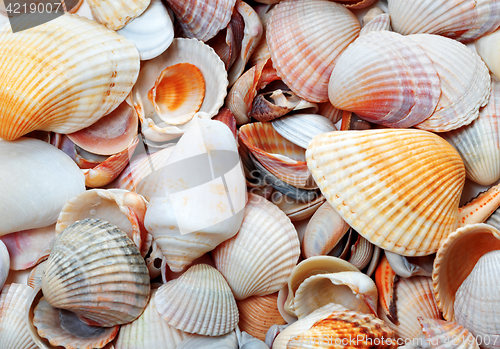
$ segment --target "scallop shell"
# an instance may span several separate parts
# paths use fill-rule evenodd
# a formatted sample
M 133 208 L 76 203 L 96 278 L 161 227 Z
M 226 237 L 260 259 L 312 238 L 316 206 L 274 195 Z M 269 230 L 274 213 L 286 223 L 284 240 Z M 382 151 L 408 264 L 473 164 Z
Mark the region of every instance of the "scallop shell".
M 479 349 L 477 342 L 473 335 L 465 328 L 453 322 L 448 322 L 436 319 L 427 319 L 419 318 L 418 320 L 426 337 L 427 341 L 433 349 L 444 349 L 448 348 L 461 349 Z
M 359 35 L 360 27 L 357 18 L 340 4 L 324 0 L 284 0 L 274 8 L 267 27 L 267 41 L 273 64 L 282 80 L 299 96 L 311 102 L 324 102 L 328 100 L 328 81 L 338 56 Z
M 182 125 L 174 125 L 163 121 L 158 114 L 148 97 L 149 91 L 155 86 L 155 82 L 165 68 L 181 63 L 186 63 L 196 66 L 202 73 L 205 83 L 205 93 L 202 105 L 194 118 L 201 118 L 208 119 L 216 115 L 219 109 L 223 105 L 228 83 L 224 64 L 211 47 L 195 39 L 175 38 L 168 50 L 159 56 L 143 63 L 137 82 L 132 91 L 132 100 L 141 121 L 142 132 L 147 139 L 158 142 L 163 142 L 177 138 L 185 132 L 192 122 L 187 122 Z
M 0 236 L 18 231 L 49 226 L 55 222 L 61 209 L 67 201 L 85 190 L 84 177 L 80 170 L 73 161 L 62 152 L 53 146 L 39 140 L 27 138 L 22 138 L 12 142 L 0 141 L 0 162 L 10 165 L 0 167 L 0 178 L 2 182 L 10 184 L 1 186 L 0 193 L 1 200 L 0 205 Z
M 153 289 L 147 306 L 139 318 L 128 324 L 122 325 L 115 341 L 116 349 L 136 349 L 140 348 L 157 349 L 176 349 L 183 340 L 189 336 L 186 333 L 176 329 L 163 320 L 158 312 L 155 301 L 157 290 Z
M 219 31 L 227 26 L 231 18 L 236 2 L 236 0 L 207 0 L 203 1 L 195 0 L 166 0 L 167 4 L 174 13 L 185 35 L 190 38 L 195 38 L 204 41 L 206 41 L 214 37 Z
M 238 323 L 239 317 L 237 305 L 229 286 L 222 275 L 214 268 L 205 264 L 198 264 L 191 267 L 179 278 L 166 283 L 159 288 L 155 300 L 156 306 L 162 318 L 172 326 L 185 332 L 209 336 L 221 336 L 234 330 Z
M 273 128 L 282 136 L 291 142 L 305 149 L 306 149 L 310 141 L 316 136 L 320 134 L 337 130 L 332 121 L 320 115 L 314 114 L 296 114 L 284 117 L 272 121 Z
M 34 290 L 30 287 L 20 284 L 7 284 L 1 289 L 0 298 L 0 347 L 6 349 L 37 349 L 39 348 L 32 339 L 25 325 L 25 315 L 28 298 Z
M 432 115 L 438 103 L 441 92 L 441 86 L 438 74 L 432 62 L 427 55 L 424 50 L 407 38 L 399 34 L 387 31 L 372 31 L 358 38 L 338 59 L 331 75 L 328 90 L 330 101 L 336 108 L 353 112 L 368 121 L 390 127 L 407 128 L 422 122 Z
M 249 194 L 249 199 L 246 206 L 242 225 L 237 235 L 219 245 L 212 253 L 216 267 L 224 276 L 228 282 L 237 300 L 241 300 L 254 295 L 263 296 L 279 291 L 285 284 L 300 255 L 300 245 L 296 230 L 284 213 L 279 208 L 260 196 Z
M 424 131 L 410 129 L 406 130 L 383 129 L 362 131 L 337 131 L 318 136 L 310 143 L 306 155 L 309 167 L 324 196 L 345 221 L 365 238 L 379 247 L 402 255 L 417 256 L 432 254 L 437 251 L 440 241 L 455 229 L 458 223 L 458 206 L 465 179 L 465 169 L 460 157 L 453 147 L 437 135 Z
M 10 258 L 9 253 L 6 246 L 2 240 L 0 240 L 0 289 L 3 287 L 8 276 L 10 268 Z
M 493 75 L 492 80 L 490 98 L 488 104 L 480 110 L 478 118 L 469 125 L 456 130 L 441 134 L 441 136 L 457 149 L 463 160 L 466 170 L 467 177 L 473 181 L 481 185 L 490 185 L 496 182 L 500 179 L 500 149 L 498 146 L 500 143 L 500 124 L 497 120 L 500 115 L 500 81 Z
M 139 51 L 141 60 L 147 60 L 152 59 L 163 53 L 172 43 L 174 36 L 174 31 L 173 24 L 167 9 L 160 0 L 152 0 L 145 11 L 141 15 L 130 22 L 124 27 L 116 32 L 124 36 L 133 43 Z
M 379 296 L 379 300 L 380 308 L 384 314 L 392 323 L 398 323 L 395 303 L 395 299 L 394 294 L 395 288 L 395 284 L 398 279 L 398 277 L 392 269 L 385 255 L 384 255 L 379 263 L 375 272 L 375 282 L 377 286 Z
M 390 17 L 387 13 L 382 13 L 374 18 L 370 21 L 364 26 L 363 27 L 360 32 L 360 36 L 372 31 L 383 31 L 381 30 L 391 31 Z
M 69 310 L 75 313 L 90 324 L 108 327 L 131 322 L 140 316 L 147 304 L 150 288 L 148 271 L 144 261 L 134 243 L 121 231 L 115 226 L 99 220 L 86 219 L 73 224 L 57 235 L 42 278 L 42 285 L 43 293 L 48 303 L 57 308 Z
M 377 314 L 377 306 L 378 296 L 377 287 L 370 277 L 362 273 L 353 271 L 347 271 L 335 273 L 314 275 L 309 277 L 302 282 L 295 293 L 294 304 L 295 313 L 300 319 L 310 314 L 321 307 L 330 303 L 340 304 L 350 310 L 357 311 L 367 314 Z
M 443 35 L 459 41 L 470 41 L 478 38 L 495 30 L 500 24 L 498 17 L 500 13 L 500 8 L 495 1 L 487 0 L 437 0 L 439 1 L 428 0 L 416 2 L 411 0 L 389 0 L 388 3 L 389 12 L 394 30 L 402 34 L 426 33 Z
M 46 338 L 53 347 L 61 346 L 67 349 L 97 349 L 102 348 L 115 338 L 120 328 L 116 326 L 108 328 L 101 328 L 84 324 L 75 314 L 67 310 L 57 309 L 53 307 L 42 297 L 34 309 L 33 323 L 40 337 Z
M 274 324 L 282 325 L 286 323 L 280 314 L 277 303 L 278 299 L 278 292 L 264 296 L 253 296 L 237 302 L 240 318 L 238 325 L 241 331 L 244 331 L 253 336 L 261 340 L 265 340 L 266 334 L 271 326 Z
M 0 113 L 2 117 L 0 124 L 0 137 L 10 141 L 34 130 L 53 131 L 59 133 L 71 133 L 89 126 L 116 108 L 124 100 L 131 90 L 139 74 L 139 55 L 133 44 L 117 34 L 92 21 L 75 15 L 66 14 L 49 22 L 13 35 L 7 25 L 0 32 L 0 49 L 3 53 L 0 62 L 0 80 L 2 87 L 0 91 Z
M 47 263 L 47 261 L 45 260 L 37 265 L 33 268 L 28 276 L 27 281 L 27 285 L 32 288 L 35 289 L 39 287 L 41 288 L 41 283 L 43 272 L 45 271 L 45 267 Z
M 416 125 L 417 128 L 437 132 L 445 132 L 469 124 L 479 116 L 479 108 L 485 106 L 488 101 L 490 86 L 489 70 L 479 56 L 466 46 L 454 40 L 437 35 L 421 34 L 408 36 L 408 38 L 419 45 L 432 61 L 441 81 L 441 96 L 434 112 L 428 119 Z
M 105 1 L 93 0 L 87 0 L 90 9 L 95 20 L 112 30 L 116 30 L 120 29 L 133 19 L 141 15 L 148 7 L 151 1 L 152 0 L 134 0 L 130 1 L 118 0 L 109 0 Z
M 103 220 L 117 226 L 120 230 L 126 233 L 129 238 L 133 240 L 140 251 L 145 238 L 146 232 L 143 227 L 147 204 L 146 200 L 140 195 L 126 190 L 116 189 L 94 189 L 88 190 L 76 196 L 67 202 L 60 212 L 57 222 L 56 229 L 56 234 L 59 234 L 74 222 L 88 218 Z
M 145 222 L 146 229 L 152 234 L 163 252 L 172 271 L 179 272 L 185 269 L 196 259 L 236 234 L 241 225 L 246 199 L 246 185 L 234 137 L 229 128 L 219 121 L 205 120 L 200 119 L 183 135 L 170 156 L 165 167 L 156 171 L 142 181 L 146 183 L 144 190 L 150 194 L 150 204 L 146 213 Z M 193 220 L 194 215 L 197 219 Z
M 486 36 L 476 41 L 475 46 L 477 52 L 482 59 L 486 64 L 491 72 L 498 78 L 500 79 L 500 65 L 497 59 L 500 49 L 500 30 L 498 30 L 493 33 Z
M 311 186 L 312 182 L 310 173 L 305 160 L 305 153 L 304 149 L 288 141 L 275 131 L 270 123 L 250 123 L 242 126 L 239 131 L 239 135 L 240 139 L 261 164 L 274 175 L 283 181 L 293 186 L 300 188 L 306 188 Z
M 307 225 L 303 240 L 302 251 L 305 258 L 308 258 L 319 255 L 324 255 L 328 254 L 342 238 L 348 230 L 349 226 L 332 207 L 328 202 L 324 202 L 317 210 L 309 221 Z
M 394 332 L 383 323 L 383 321 L 372 315 L 363 314 L 355 311 L 350 311 L 339 305 L 330 303 L 312 313 L 289 326 L 282 332 L 278 335 L 273 344 L 273 349 L 293 349 L 332 348 L 341 348 L 346 347 L 341 343 L 348 343 L 349 347 L 355 348 L 369 346 L 375 348 L 397 348 Z

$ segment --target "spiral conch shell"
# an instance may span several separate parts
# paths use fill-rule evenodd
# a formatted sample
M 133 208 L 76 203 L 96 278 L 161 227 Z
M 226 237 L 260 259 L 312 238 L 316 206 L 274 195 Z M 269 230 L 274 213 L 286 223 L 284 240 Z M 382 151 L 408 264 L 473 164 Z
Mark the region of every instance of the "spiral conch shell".
M 316 136 L 309 145 L 306 155 L 308 166 L 323 194 L 332 206 L 350 226 L 375 245 L 399 254 L 411 256 L 418 256 L 431 254 L 437 251 L 440 241 L 457 228 L 458 206 L 465 179 L 465 170 L 462 160 L 454 148 L 437 135 L 424 131 L 409 129 L 402 130 L 390 129 L 360 131 L 338 131 Z
M 246 183 L 240 162 L 234 137 L 229 128 L 219 121 L 197 119 L 176 145 L 163 168 L 152 173 L 139 184 L 139 192 L 150 198 L 150 204 L 146 213 L 145 222 L 146 229 L 152 234 L 166 258 L 171 270 L 176 272 L 184 270 L 192 261 L 213 249 L 219 244 L 235 235 L 241 226 L 246 199 Z
M 89 126 L 118 106 L 130 92 L 139 75 L 139 54 L 134 45 L 121 36 L 95 22 L 75 15 L 66 14 L 49 22 L 12 35 L 9 26 L 4 26 L 0 33 L 0 50 L 2 54 L 0 61 L 0 139 L 13 140 L 34 130 L 54 131 L 60 133 L 71 133 Z

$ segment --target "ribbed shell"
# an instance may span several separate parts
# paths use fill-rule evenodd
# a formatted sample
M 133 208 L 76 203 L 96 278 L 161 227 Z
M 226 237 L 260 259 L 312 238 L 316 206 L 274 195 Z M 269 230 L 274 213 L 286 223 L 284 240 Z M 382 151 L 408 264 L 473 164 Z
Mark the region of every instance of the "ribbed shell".
M 463 160 L 466 170 L 467 177 L 478 184 L 486 186 L 493 184 L 500 178 L 500 123 L 498 118 L 500 117 L 500 81 L 493 75 L 492 80 L 490 98 L 488 104 L 480 110 L 478 118 L 469 125 L 440 135 L 456 148 Z
M 422 328 L 422 332 L 425 334 L 427 341 L 433 349 L 479 349 L 478 343 L 472 334 L 465 328 L 453 322 L 448 322 L 437 319 L 427 319 L 419 318 L 418 320 Z
M 400 278 L 396 283 L 396 287 L 394 296 L 395 300 L 395 305 L 398 323 L 394 324 L 390 320 L 386 320 L 386 324 L 394 330 L 399 337 L 409 339 L 418 338 L 421 332 L 418 320 L 419 317 L 429 319 L 441 319 L 440 313 L 433 295 L 432 280 L 430 277 L 416 276 L 409 278 Z M 384 314 L 380 317 L 385 320 L 386 318 Z
M 239 329 L 261 340 L 265 340 L 267 332 L 273 324 L 284 325 L 286 322 L 280 314 L 277 303 L 278 299 L 278 292 L 264 296 L 254 296 L 241 300 L 237 301 L 240 316 L 240 320 L 238 324 Z
M 112 30 L 117 30 L 122 28 L 129 22 L 143 13 L 150 4 L 151 0 L 88 0 L 87 2 L 96 21 L 102 24 Z
M 382 129 L 362 131 L 338 131 L 317 136 L 310 144 L 306 154 L 308 165 L 323 194 L 332 206 L 350 226 L 375 245 L 402 255 L 428 255 L 437 251 L 440 241 L 457 227 L 458 206 L 465 179 L 465 169 L 460 157 L 453 147 L 438 136 L 429 132 L 410 129 L 406 130 Z
M 26 327 L 25 320 L 26 307 L 28 298 L 34 290 L 30 287 L 20 284 L 7 284 L 1 289 L 0 300 L 0 347 L 3 349 L 39 349 L 32 339 Z
M 86 219 L 73 224 L 57 235 L 42 278 L 42 288 L 45 298 L 53 307 L 69 310 L 87 319 L 93 324 L 108 327 L 131 322 L 140 316 L 147 304 L 149 296 L 150 286 L 148 270 L 144 261 L 134 243 L 121 231 L 115 226 L 103 221 L 91 219 Z
M 186 36 L 190 38 L 195 38 L 204 41 L 206 41 L 214 37 L 219 31 L 227 26 L 231 18 L 236 2 L 236 0 L 165 0 L 174 13 Z
M 8 276 L 10 267 L 10 258 L 9 253 L 5 244 L 0 239 L 0 289 L 3 287 L 6 280 Z
M 255 295 L 263 296 L 277 292 L 285 285 L 300 255 L 300 245 L 296 230 L 286 215 L 276 206 L 260 196 L 249 194 L 248 202 L 246 206 L 242 225 L 237 235 L 219 245 L 212 253 L 216 267 L 224 276 L 228 282 L 235 296 L 239 300 Z
M 367 121 L 391 127 L 408 128 L 423 121 L 433 114 L 439 100 L 441 89 L 439 77 L 431 61 L 423 49 L 407 38 L 399 34 L 387 31 L 373 31 L 359 37 L 339 58 L 331 75 L 328 90 L 330 102 L 337 108 L 355 113 Z
M 327 0 L 284 0 L 274 8 L 267 27 L 267 41 L 273 64 L 279 75 L 287 85 L 299 96 L 311 102 L 324 102 L 328 100 L 328 82 L 337 58 L 348 45 L 359 35 L 360 27 L 358 20 L 352 13 L 341 5 Z
M 128 324 L 122 325 L 115 341 L 115 345 L 116 349 L 176 349 L 179 344 L 187 337 L 187 334 L 171 326 L 164 320 L 161 317 L 157 310 L 155 301 L 157 290 L 153 289 L 147 306 L 139 318 Z
M 238 324 L 239 316 L 237 305 L 230 287 L 222 275 L 214 268 L 205 264 L 198 264 L 191 267 L 179 278 L 168 282 L 159 288 L 155 298 L 156 307 L 160 315 L 171 326 L 185 332 L 209 336 L 221 336 L 234 330 Z
M 485 106 L 488 101 L 490 86 L 490 78 L 488 69 L 479 56 L 466 46 L 454 40 L 436 35 L 422 34 L 408 36 L 408 38 L 419 45 L 431 60 L 439 76 L 441 83 L 441 96 L 434 112 L 429 118 L 415 126 L 421 129 L 437 132 L 445 132 L 469 124 L 479 116 L 479 108 Z
M 309 143 L 316 135 L 337 130 L 334 124 L 328 118 L 315 114 L 296 114 L 284 117 L 272 121 L 273 128 L 282 136 L 291 142 L 305 149 Z
M 87 127 L 117 107 L 128 95 L 137 79 L 139 71 L 139 55 L 134 45 L 121 36 L 95 22 L 75 15 L 66 14 L 46 23 L 15 34 L 11 33 L 9 26 L 5 26 L 0 32 L 0 50 L 2 54 L 0 61 L 0 138 L 12 140 L 34 130 L 53 131 L 59 133 L 71 133 Z
M 361 29 L 360 36 L 372 31 L 379 31 L 386 30 L 390 31 L 392 29 L 391 26 L 391 22 L 389 14 L 383 13 L 374 18 L 370 21 Z
M 375 274 L 375 282 L 377 286 L 379 297 L 379 314 L 381 310 L 389 320 L 394 323 L 397 323 L 397 315 L 395 305 L 395 299 L 394 295 L 395 287 L 395 282 L 397 281 L 398 277 L 393 270 L 390 265 L 385 255 L 384 255 L 380 261 L 376 269 Z
M 460 286 L 455 294 L 454 311 L 454 321 L 468 329 L 481 342 L 481 346 L 487 348 L 499 348 L 500 344 L 492 339 L 500 334 L 500 295 L 498 291 L 500 288 L 500 282 L 497 277 L 500 272 L 500 250 L 494 250 L 485 254 L 479 259 L 470 273 Z
M 494 0 L 425 0 L 421 1 L 405 0 L 389 0 L 388 3 L 389 12 L 394 30 L 402 34 L 426 33 L 443 35 L 461 41 L 471 41 L 495 30 L 500 24 L 499 18 L 500 12 L 500 5 Z
M 279 334 L 273 344 L 273 349 L 311 349 L 315 348 L 334 349 L 341 349 L 347 347 L 346 342 L 350 348 L 397 348 L 394 332 L 390 328 L 385 325 L 383 321 L 372 315 L 363 314 L 359 312 L 350 311 L 339 305 L 331 303 L 292 324 Z
M 69 312 L 69 321 L 65 324 L 66 319 L 62 317 L 60 311 L 64 311 L 53 307 L 42 297 L 39 301 L 34 310 L 33 325 L 35 326 L 40 337 L 46 338 L 53 347 L 60 346 L 66 349 L 91 349 L 102 348 L 108 343 L 112 341 L 116 336 L 120 328 L 116 326 L 108 328 L 98 328 L 85 326 L 86 331 L 82 333 L 72 333 L 67 330 L 68 326 L 71 332 L 73 321 L 81 321 L 75 318 L 75 314 Z

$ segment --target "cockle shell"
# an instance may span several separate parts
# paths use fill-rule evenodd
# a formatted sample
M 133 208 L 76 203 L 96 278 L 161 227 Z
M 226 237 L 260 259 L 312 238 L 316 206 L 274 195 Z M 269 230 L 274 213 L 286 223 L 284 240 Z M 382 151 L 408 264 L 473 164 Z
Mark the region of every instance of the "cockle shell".
M 402 255 L 417 256 L 432 254 L 437 251 L 440 241 L 457 228 L 458 206 L 465 179 L 465 171 L 463 163 L 455 149 L 438 136 L 429 132 L 409 129 L 405 130 L 382 129 L 362 131 L 337 131 L 318 136 L 310 143 L 306 154 L 308 165 L 324 196 L 345 221 L 365 238 L 377 246 Z
M 94 189 L 88 190 L 74 197 L 65 204 L 61 211 L 57 220 L 56 230 L 56 234 L 60 234 L 66 228 L 77 221 L 89 218 L 96 219 L 100 219 L 115 225 L 122 231 L 126 233 L 129 238 L 132 239 L 140 251 L 145 238 L 146 232 L 143 226 L 147 205 L 146 200 L 140 195 L 126 190 L 116 189 Z
M 90 324 L 99 326 L 108 327 L 131 322 L 140 316 L 147 304 L 150 288 L 148 270 L 142 257 L 132 241 L 114 225 L 96 219 L 86 219 L 73 224 L 57 235 L 42 278 L 42 287 L 44 296 L 48 303 L 57 308 L 72 311 Z
M 274 324 L 282 325 L 286 323 L 280 314 L 277 303 L 278 299 L 278 292 L 264 296 L 253 296 L 237 302 L 240 318 L 238 326 L 241 330 L 261 340 L 265 340 L 266 334 L 270 327 Z
M 364 26 L 363 27 L 360 32 L 360 36 L 372 31 L 380 31 L 385 30 L 389 31 L 391 30 L 390 17 L 387 13 L 382 13 L 374 18 L 370 21 Z
M 187 333 L 176 329 L 163 320 L 157 310 L 155 301 L 157 290 L 153 289 L 147 306 L 139 318 L 128 324 L 122 325 L 115 342 L 116 349 L 138 349 L 142 348 L 155 349 L 176 349 L 183 340 L 188 337 Z
M 202 74 L 205 84 L 205 90 L 203 102 L 194 118 L 200 118 L 209 119 L 216 115 L 218 111 L 223 104 L 228 83 L 226 70 L 224 64 L 211 47 L 195 39 L 175 38 L 169 48 L 161 55 L 143 63 L 137 82 L 132 91 L 132 100 L 141 121 L 142 132 L 147 139 L 157 142 L 162 142 L 178 138 L 188 129 L 191 122 L 175 125 L 164 121 L 158 114 L 148 95 L 162 72 L 167 68 L 180 63 L 194 65 Z M 182 99 L 174 101 L 179 104 L 186 98 L 181 95 Z
M 53 146 L 39 140 L 27 138 L 22 138 L 12 142 L 0 141 L 0 160 L 4 165 L 0 167 L 0 181 L 5 184 L 0 187 L 0 195 L 2 199 L 0 203 L 0 236 L 18 231 L 49 226 L 57 221 L 57 216 L 66 201 L 85 190 L 84 177 L 80 170 L 73 161 L 62 152 Z
M 328 88 L 329 101 L 337 108 L 355 113 L 367 121 L 391 127 L 410 127 L 423 121 L 432 115 L 438 103 L 441 92 L 440 79 L 432 62 L 423 49 L 407 38 L 399 34 L 387 31 L 373 31 L 359 37 L 344 52 L 338 59 L 332 72 Z
M 174 31 L 173 24 L 167 9 L 160 0 L 151 0 L 149 5 L 145 11 L 139 16 L 117 31 L 121 35 L 125 36 L 129 40 L 134 43 L 140 54 L 140 60 L 148 60 L 156 57 L 165 51 L 172 43 L 174 36 Z
M 286 283 L 288 278 L 300 255 L 300 245 L 296 230 L 284 213 L 276 206 L 260 196 L 249 194 L 249 199 L 244 211 L 244 218 L 241 227 L 236 236 L 220 244 L 212 253 L 216 267 L 224 276 L 228 282 L 237 300 L 241 300 L 254 295 L 264 296 L 279 291 Z
M 370 277 L 362 273 L 353 271 L 324 274 L 318 274 L 309 277 L 302 282 L 295 293 L 294 304 L 295 313 L 300 319 L 306 316 L 325 305 L 332 303 L 339 304 L 350 310 L 357 311 L 368 314 L 377 314 L 377 306 L 378 296 L 377 287 Z
M 179 272 L 185 269 L 196 259 L 236 234 L 241 225 L 246 199 L 246 185 L 234 137 L 229 128 L 219 121 L 198 119 L 182 137 L 169 157 L 166 166 L 157 170 L 143 180 L 147 184 L 139 192 L 145 191 L 149 197 L 150 204 L 146 213 L 145 226 L 157 242 L 166 258 L 171 271 Z M 193 220 L 194 215 L 197 219 Z
M 500 65 L 497 59 L 500 48 L 500 30 L 498 30 L 493 33 L 486 36 L 476 41 L 475 46 L 477 52 L 482 59 L 486 64 L 491 72 L 498 78 L 500 79 Z
M 0 33 L 0 49 L 3 53 L 0 62 L 0 98 L 1 102 L 0 107 L 0 138 L 12 140 L 34 130 L 54 131 L 60 133 L 71 133 L 89 126 L 113 110 L 124 100 L 131 90 L 139 74 L 139 55 L 135 47 L 124 38 L 93 21 L 74 15 L 66 14 L 49 22 L 15 34 L 11 34 L 9 27 L 4 27 Z
M 0 289 L 2 288 L 8 276 L 10 268 L 10 258 L 9 253 L 6 246 L 5 245 L 1 239 L 0 241 Z
M 373 315 L 369 315 L 354 311 L 350 311 L 343 307 L 334 303 L 330 303 L 292 324 L 279 334 L 273 344 L 273 349 L 297 349 L 330 348 L 339 349 L 348 346 L 354 348 L 361 348 L 368 346 L 375 348 L 397 348 L 394 332 L 383 323 L 384 322 Z
M 479 349 L 477 342 L 473 335 L 465 328 L 453 322 L 448 322 L 437 319 L 433 319 L 417 318 L 420 324 L 427 341 L 431 348 L 436 349 L 444 349 L 448 348 L 461 349 Z
M 1 289 L 0 298 L 0 347 L 4 349 L 37 349 L 39 348 L 31 338 L 25 324 L 25 316 L 28 297 L 32 294 L 33 289 L 25 285 L 19 284 L 7 284 Z
M 488 103 L 485 107 L 480 109 L 478 118 L 469 125 L 452 131 L 441 134 L 441 136 L 457 149 L 463 160 L 468 178 L 481 185 L 490 185 L 496 182 L 500 177 L 500 149 L 498 145 L 500 144 L 500 123 L 498 119 L 500 116 L 500 81 L 493 75 L 492 80 L 490 96 Z
M 284 0 L 274 8 L 267 27 L 267 41 L 273 64 L 282 80 L 299 96 L 311 102 L 324 102 L 328 100 L 328 81 L 338 56 L 358 36 L 360 29 L 359 23 L 355 16 L 341 5 L 330 1 L 322 0 Z
M 185 332 L 209 336 L 221 336 L 234 330 L 237 325 L 239 318 L 238 308 L 230 287 L 220 272 L 206 264 L 198 264 L 191 267 L 177 279 L 168 282 L 159 288 L 155 298 L 156 307 L 161 316 L 170 325 Z
M 146 10 L 149 5 L 151 0 L 131 0 L 133 1 L 115 0 L 102 1 L 96 0 L 86 0 L 89 6 L 93 17 L 100 23 L 112 30 L 118 30 L 125 26 L 128 22 L 142 14 Z
M 209 0 L 201 2 L 198 0 L 166 0 L 167 4 L 174 13 L 185 35 L 190 38 L 195 38 L 202 41 L 206 41 L 214 37 L 219 31 L 227 26 L 231 18 L 232 13 L 237 0 Z
M 398 277 L 391 267 L 385 255 L 384 255 L 380 261 L 376 269 L 375 274 L 375 282 L 377 286 L 379 298 L 379 303 L 380 307 L 379 313 L 382 311 L 387 318 L 393 323 L 398 323 L 395 303 L 395 299 L 394 294 L 395 288 L 395 284 L 398 279 Z
M 41 288 L 41 281 L 44 270 L 47 263 L 46 259 L 45 261 L 42 262 L 38 264 L 33 268 L 28 276 L 27 281 L 27 285 L 32 288 L 35 289 L 39 287 Z
M 426 33 L 443 35 L 459 41 L 471 41 L 495 30 L 500 24 L 498 17 L 500 13 L 500 8 L 495 0 L 426 0 L 422 1 L 402 0 L 388 0 L 388 6 L 389 12 L 394 30 L 402 34 Z
M 421 129 L 437 132 L 445 132 L 469 124 L 479 116 L 479 108 L 485 106 L 488 101 L 490 86 L 490 79 L 488 69 L 479 56 L 466 46 L 454 40 L 437 35 L 419 34 L 406 37 L 421 47 L 431 60 L 441 81 L 441 96 L 434 112 L 430 117 L 415 126 Z

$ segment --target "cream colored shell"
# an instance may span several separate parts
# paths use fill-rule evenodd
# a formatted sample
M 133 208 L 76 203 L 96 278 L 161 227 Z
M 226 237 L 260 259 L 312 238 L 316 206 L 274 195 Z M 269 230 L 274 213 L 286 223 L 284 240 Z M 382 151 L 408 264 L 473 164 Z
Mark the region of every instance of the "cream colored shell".
M 86 0 L 89 6 L 93 16 L 97 21 L 112 30 L 117 30 L 122 28 L 129 22 L 143 13 L 147 8 L 151 1 L 152 0 Z

